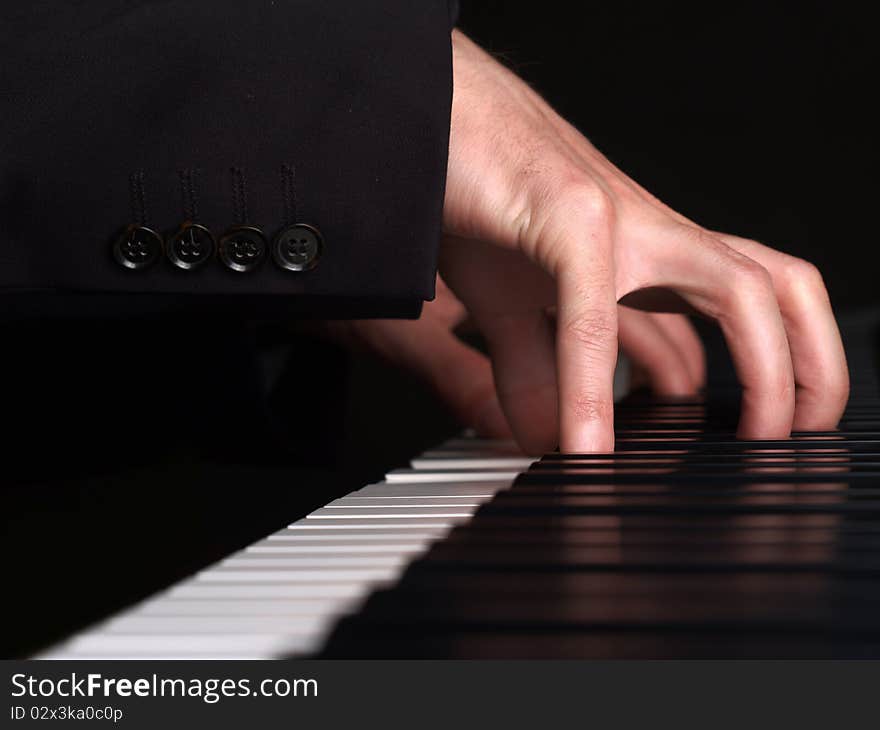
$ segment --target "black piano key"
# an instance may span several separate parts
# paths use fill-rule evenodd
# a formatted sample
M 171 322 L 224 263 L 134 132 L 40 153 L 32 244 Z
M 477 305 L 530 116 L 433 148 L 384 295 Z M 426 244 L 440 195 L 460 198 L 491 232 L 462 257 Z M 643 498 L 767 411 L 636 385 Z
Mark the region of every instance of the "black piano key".
M 880 656 L 880 403 L 876 376 L 866 377 L 864 352 L 854 373 L 852 395 L 838 430 L 792 434 L 792 438 L 744 441 L 735 438 L 740 391 L 722 384 L 709 398 L 656 398 L 639 392 L 615 407 L 616 447 L 612 454 L 546 454 L 409 567 L 394 587 L 376 594 L 358 615 L 343 622 L 328 645 L 327 656 L 424 656 L 516 658 L 852 658 Z
M 645 529 L 688 532 L 704 532 L 716 530 L 728 530 L 773 529 L 794 531 L 821 528 L 831 528 L 842 532 L 864 534 L 880 534 L 880 521 L 862 513 L 838 514 L 810 513 L 751 513 L 745 514 L 716 512 L 702 515 L 696 521 L 693 516 L 671 513 L 614 515 L 614 513 L 569 515 L 522 515 L 514 514 L 496 515 L 481 509 L 469 524 L 482 530 L 512 533 L 531 530 L 538 531 L 568 531 L 620 529 L 623 524 L 628 531 Z
M 844 470 L 852 466 L 880 470 L 880 455 L 866 454 L 826 454 L 812 455 L 790 454 L 733 456 L 728 455 L 695 454 L 625 455 L 600 457 L 587 460 L 545 460 L 535 461 L 528 467 L 527 471 L 549 471 L 561 469 L 586 471 L 610 467 L 625 469 L 652 467 L 676 467 L 691 469 L 705 469 L 715 471 L 754 467 L 787 469 L 808 468 L 839 469 Z
M 660 546 L 673 545 L 688 546 L 694 550 L 714 549 L 720 546 L 737 545 L 784 545 L 796 549 L 803 545 L 834 545 L 840 550 L 880 550 L 880 532 L 864 534 L 845 533 L 833 528 L 818 529 L 812 528 L 797 530 L 777 529 L 699 530 L 625 529 L 625 525 L 618 528 L 561 531 L 523 530 L 515 531 L 487 530 L 469 525 L 456 527 L 443 541 L 447 544 L 466 544 L 478 550 L 485 546 L 509 545 L 604 546 Z
M 539 470 L 524 472 L 515 479 L 515 485 L 587 484 L 601 482 L 612 484 L 643 484 L 647 478 L 654 477 L 660 484 L 717 485 L 727 484 L 733 481 L 758 483 L 769 482 L 795 484 L 823 483 L 841 481 L 857 481 L 880 486 L 880 471 L 825 471 L 818 469 L 791 471 L 761 471 L 758 467 L 734 469 L 728 474 L 722 472 L 651 469 L 647 468 L 615 471 L 613 467 L 602 471 L 587 472 L 578 470 Z
M 606 455 L 598 454 L 589 459 L 561 458 L 549 460 L 545 458 L 534 462 L 529 466 L 528 471 L 561 469 L 588 469 L 604 466 L 627 468 L 642 466 L 671 466 L 703 467 L 718 470 L 734 468 L 741 466 L 774 466 L 792 468 L 803 465 L 810 466 L 819 466 L 846 467 L 850 465 L 880 466 L 880 454 L 859 453 L 817 454 L 804 454 L 800 453 L 782 454 L 747 455 L 743 456 L 727 454 L 714 455 L 701 453 L 697 454 L 638 454 L 622 452 L 618 454 Z
M 575 579 L 585 573 L 600 572 L 608 573 L 619 571 L 633 573 L 656 572 L 672 574 L 677 573 L 704 572 L 708 569 L 725 574 L 759 570 L 772 574 L 791 572 L 825 572 L 831 574 L 880 577 L 880 557 L 877 553 L 845 554 L 834 556 L 823 550 L 785 554 L 779 551 L 761 555 L 751 555 L 748 548 L 698 552 L 694 551 L 633 550 L 594 548 L 567 551 L 563 550 L 540 552 L 536 550 L 531 554 L 507 556 L 481 551 L 465 560 L 461 559 L 462 552 L 448 551 L 446 560 L 441 553 L 414 563 L 411 569 L 429 574 L 444 572 L 451 573 L 471 572 L 485 575 L 500 572 L 508 572 L 515 576 L 527 571 L 539 571 L 558 576 L 571 576 Z
M 557 565 L 564 562 L 567 570 L 576 571 L 617 565 L 661 568 L 667 565 L 693 567 L 697 566 L 744 565 L 767 566 L 810 566 L 827 565 L 832 562 L 870 570 L 880 570 L 880 552 L 864 550 L 837 550 L 833 544 L 789 546 L 785 544 L 757 545 L 745 543 L 716 544 L 711 550 L 695 550 L 693 545 L 598 546 L 540 545 L 515 546 L 511 545 L 498 546 L 440 543 L 431 550 L 429 555 L 414 564 L 413 568 L 477 570 L 496 569 L 500 571 L 512 570 L 545 569 L 555 570 Z
M 820 509 L 832 507 L 873 510 L 880 516 L 880 489 L 827 491 L 811 491 L 798 485 L 790 491 L 758 492 L 748 493 L 727 488 L 694 490 L 681 489 L 670 483 L 667 490 L 649 493 L 617 492 L 607 486 L 602 493 L 560 494 L 523 493 L 519 488 L 499 493 L 483 513 L 492 513 L 502 509 L 510 511 L 517 510 L 532 514 L 570 514 L 589 513 L 593 508 L 610 509 L 620 507 L 629 510 L 642 507 L 674 508 L 678 506 L 685 511 L 707 507 L 723 511 L 728 508 L 742 509 L 762 506 L 807 508 L 813 506 Z
M 739 439 L 730 431 L 721 432 L 705 428 L 700 423 L 690 426 L 680 425 L 656 426 L 651 423 L 645 423 L 628 425 L 618 423 L 615 429 L 616 443 L 624 443 L 646 441 L 668 440 L 674 442 L 678 440 L 717 445 L 742 444 L 765 444 L 768 440 L 749 440 Z M 831 431 L 795 432 L 784 440 L 791 445 L 808 444 L 819 442 L 837 442 L 873 440 L 880 438 L 880 433 L 869 431 L 856 431 L 835 430 Z
M 764 459 L 785 459 L 838 458 L 875 461 L 880 458 L 880 441 L 875 448 L 860 450 L 844 448 L 804 449 L 753 449 L 744 453 L 733 451 L 714 452 L 707 450 L 692 450 L 679 446 L 664 448 L 631 449 L 607 453 L 575 454 L 550 453 L 543 456 L 537 463 L 565 463 L 619 462 L 633 460 L 672 458 L 685 461 L 689 460 L 702 461 L 709 459 L 726 463 L 751 463 Z
M 687 627 L 677 630 L 631 630 L 570 632 L 558 631 L 501 631 L 495 630 L 463 631 L 452 629 L 427 631 L 421 627 L 405 631 L 394 627 L 385 631 L 344 621 L 340 625 L 321 654 L 321 658 L 411 658 L 442 657 L 452 659 L 717 659 L 866 659 L 880 657 L 880 642 L 874 635 L 829 636 L 823 632 L 739 631 L 696 631 Z
M 802 571 L 782 574 L 745 569 L 735 572 L 720 573 L 707 569 L 675 573 L 652 571 L 583 572 L 563 575 L 526 569 L 516 575 L 509 572 L 422 571 L 409 569 L 401 578 L 398 587 L 446 595 L 456 594 L 487 595 L 502 601 L 514 601 L 535 595 L 546 596 L 552 600 L 563 600 L 568 596 L 660 596 L 665 600 L 711 596 L 720 601 L 737 600 L 737 596 L 758 595 L 772 601 L 782 600 L 787 596 L 795 596 L 797 600 L 806 600 L 815 595 L 835 596 L 835 600 L 857 600 L 864 596 L 880 597 L 880 585 L 868 575 L 832 575 L 825 571 Z
M 719 605 L 713 596 L 701 601 L 692 597 L 688 599 L 656 600 L 642 596 L 626 599 L 614 596 L 600 597 L 573 597 L 552 601 L 539 596 L 521 597 L 514 601 L 497 601 L 485 596 L 440 595 L 401 590 L 375 594 L 362 610 L 365 620 L 398 626 L 422 624 L 514 631 L 527 631 L 532 629 L 581 631 L 610 629 L 622 627 L 667 628 L 678 627 L 741 630 L 754 626 L 775 627 L 781 624 L 826 630 L 832 629 L 840 616 L 826 602 L 787 601 L 773 604 L 757 595 Z M 850 631 L 877 629 L 877 620 L 866 612 L 847 616 L 846 629 Z M 880 610 L 880 604 L 869 604 L 875 610 Z
M 849 634 L 880 632 L 880 596 L 875 594 L 845 603 L 834 599 L 825 591 L 799 595 L 727 594 L 722 602 L 716 594 L 669 595 L 663 594 L 618 595 L 614 594 L 549 596 L 537 594 L 519 595 L 516 600 L 503 600 L 488 594 L 425 591 L 411 586 L 402 586 L 396 589 L 376 592 L 360 612 L 361 620 L 376 625 L 410 627 L 419 624 L 433 628 L 453 626 L 461 630 L 552 631 L 597 631 L 621 628 L 634 629 L 671 629 L 747 631 L 757 629 L 790 631 L 798 629 Z
M 821 454 L 868 453 L 876 456 L 880 451 L 880 442 L 872 440 L 825 441 L 813 442 L 806 446 L 783 440 L 756 442 L 732 442 L 725 444 L 704 443 L 693 440 L 658 439 L 653 441 L 620 441 L 616 443 L 615 455 L 631 452 L 645 453 L 669 453 L 674 454 L 687 453 L 753 455 L 806 453 Z M 572 454 L 579 459 L 589 459 L 591 454 Z M 553 458 L 548 454 L 544 458 Z
M 728 484 L 679 484 L 672 480 L 655 482 L 645 481 L 619 484 L 612 482 L 579 480 L 575 483 L 536 484 L 521 480 L 509 488 L 498 492 L 496 497 L 523 496 L 532 497 L 566 495 L 615 495 L 619 496 L 636 495 L 716 496 L 763 495 L 790 496 L 815 495 L 838 495 L 850 493 L 863 498 L 880 496 L 880 489 L 869 481 L 848 483 L 843 481 L 813 482 L 808 483 L 763 481 Z
M 514 493 L 519 487 L 500 493 L 492 500 L 479 508 L 475 517 L 557 517 L 561 518 L 597 515 L 632 515 L 643 514 L 672 515 L 693 514 L 722 516 L 726 515 L 773 514 L 783 515 L 812 513 L 823 514 L 838 514 L 853 513 L 864 519 L 880 520 L 880 501 L 869 492 L 863 495 L 859 490 L 830 491 L 825 493 L 805 491 L 802 495 L 794 490 L 788 495 L 751 493 L 743 494 L 674 494 L 677 485 L 704 485 L 712 482 L 704 478 L 678 479 L 667 484 L 673 494 L 614 494 L 610 488 L 606 494 L 575 494 L 519 495 Z M 628 482 L 619 476 L 608 482 L 607 486 Z M 542 482 L 531 480 L 519 483 L 529 485 Z M 637 483 L 645 482 L 643 477 Z

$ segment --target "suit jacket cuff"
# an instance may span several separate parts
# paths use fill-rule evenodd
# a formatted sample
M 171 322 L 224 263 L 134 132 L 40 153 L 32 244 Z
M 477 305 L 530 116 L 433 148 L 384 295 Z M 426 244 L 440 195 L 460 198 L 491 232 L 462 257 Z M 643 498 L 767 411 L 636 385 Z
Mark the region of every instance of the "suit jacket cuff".
M 24 13 L 5 30 L 0 86 L 8 91 L 0 123 L 0 288 L 173 295 L 300 295 L 315 302 L 327 297 L 402 301 L 432 298 L 445 182 L 451 97 L 450 4 L 444 0 L 361 2 L 346 0 L 295 0 L 283 2 L 218 3 L 214 0 L 130 5 L 98 0 L 85 5 L 52 7 L 48 18 Z M 258 260 L 252 270 L 239 271 L 225 262 L 218 249 L 238 227 L 259 229 L 267 245 L 236 248 L 245 261 L 249 252 Z M 278 264 L 278 240 L 293 259 L 308 259 L 316 240 L 320 254 L 299 272 Z M 154 262 L 148 241 L 133 240 L 134 225 L 159 233 L 164 249 Z M 317 232 L 315 240 L 282 235 L 293 224 L 306 224 Z M 194 261 L 213 244 L 211 256 L 192 267 L 180 266 L 187 253 Z M 142 268 L 121 265 L 128 254 L 147 263 Z

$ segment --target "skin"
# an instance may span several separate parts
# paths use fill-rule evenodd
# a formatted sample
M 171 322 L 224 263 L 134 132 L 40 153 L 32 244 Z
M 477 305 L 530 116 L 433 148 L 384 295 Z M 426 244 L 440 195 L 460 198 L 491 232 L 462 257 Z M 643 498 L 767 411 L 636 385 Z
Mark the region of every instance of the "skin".
M 836 427 L 848 398 L 849 380 L 843 347 L 821 275 L 813 265 L 748 239 L 705 229 L 668 207 L 619 170 L 528 86 L 457 30 L 453 32 L 454 89 L 438 295 L 419 321 L 351 322 L 341 326 L 347 334 L 397 363 L 423 374 L 464 421 L 493 436 L 513 435 L 527 453 L 542 453 L 557 447 L 566 452 L 608 451 L 614 447 L 612 381 L 619 345 L 658 394 L 693 394 L 706 380 L 703 348 L 686 316 L 694 314 L 715 320 L 726 338 L 743 391 L 739 436 L 743 438 L 783 438 L 795 430 L 822 430 Z M 451 330 L 469 316 L 487 339 L 490 360 L 460 342 Z

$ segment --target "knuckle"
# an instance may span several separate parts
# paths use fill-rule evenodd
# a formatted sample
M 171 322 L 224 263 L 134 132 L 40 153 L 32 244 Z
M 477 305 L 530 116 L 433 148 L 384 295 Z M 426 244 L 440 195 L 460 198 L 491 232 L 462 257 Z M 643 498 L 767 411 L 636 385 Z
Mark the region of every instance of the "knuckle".
M 808 261 L 791 256 L 786 256 L 781 267 L 781 274 L 786 285 L 799 288 L 804 287 L 812 291 L 821 291 L 825 289 L 825 285 L 821 272 L 815 265 Z
M 728 277 L 729 288 L 738 299 L 749 299 L 755 296 L 772 290 L 772 281 L 771 276 L 767 269 L 757 262 L 737 253 L 731 262 Z
M 850 382 L 848 374 L 845 370 L 843 373 L 836 377 L 830 378 L 823 388 L 823 392 L 827 398 L 841 406 L 845 405 L 849 399 L 850 393 Z
M 565 322 L 562 326 L 562 334 L 567 339 L 586 349 L 606 352 L 616 347 L 617 337 L 617 328 L 616 313 L 597 311 L 575 317 Z
M 724 245 L 718 236 L 711 231 L 695 225 L 681 225 L 679 229 L 684 239 L 688 241 L 693 245 L 717 250 L 723 253 L 727 251 L 728 247 Z
M 607 224 L 612 220 L 614 212 L 614 206 L 611 196 L 597 184 L 593 181 L 588 179 L 577 179 L 566 182 L 562 187 L 559 198 L 562 209 L 559 213 L 576 216 L 576 220 L 598 225 Z
M 571 399 L 571 405 L 572 411 L 576 419 L 580 421 L 593 421 L 610 422 L 613 418 L 613 402 L 588 396 L 579 396 Z
M 536 260 L 545 268 L 552 271 L 561 266 L 573 239 L 572 231 L 594 233 L 608 232 L 614 224 L 615 206 L 611 194 L 585 172 L 566 164 L 552 166 L 545 172 L 531 176 L 523 182 L 524 193 L 514 225 L 519 243 L 525 253 Z

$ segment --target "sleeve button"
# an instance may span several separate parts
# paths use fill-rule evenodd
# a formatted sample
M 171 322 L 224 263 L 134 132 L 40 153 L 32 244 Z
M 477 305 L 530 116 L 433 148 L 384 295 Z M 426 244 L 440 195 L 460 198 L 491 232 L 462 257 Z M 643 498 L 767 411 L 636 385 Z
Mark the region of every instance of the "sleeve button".
M 162 256 L 163 240 L 161 235 L 149 228 L 131 223 L 120 235 L 115 242 L 113 248 L 113 256 L 116 262 L 125 268 L 133 270 L 145 269 L 155 263 Z
M 315 227 L 305 224 L 296 224 L 283 229 L 275 238 L 273 246 L 273 257 L 278 266 L 288 270 L 300 272 L 309 270 L 315 267 L 322 253 L 323 245 L 321 234 Z
M 199 267 L 213 256 L 215 246 L 213 234 L 204 225 L 188 222 L 183 224 L 177 232 L 170 239 L 167 248 L 167 255 L 172 264 L 184 270 L 191 270 Z
M 224 265 L 232 271 L 241 272 L 253 271 L 260 266 L 266 256 L 268 246 L 264 234 L 260 229 L 250 226 L 235 226 L 227 231 L 220 239 L 218 249 L 219 258 Z

